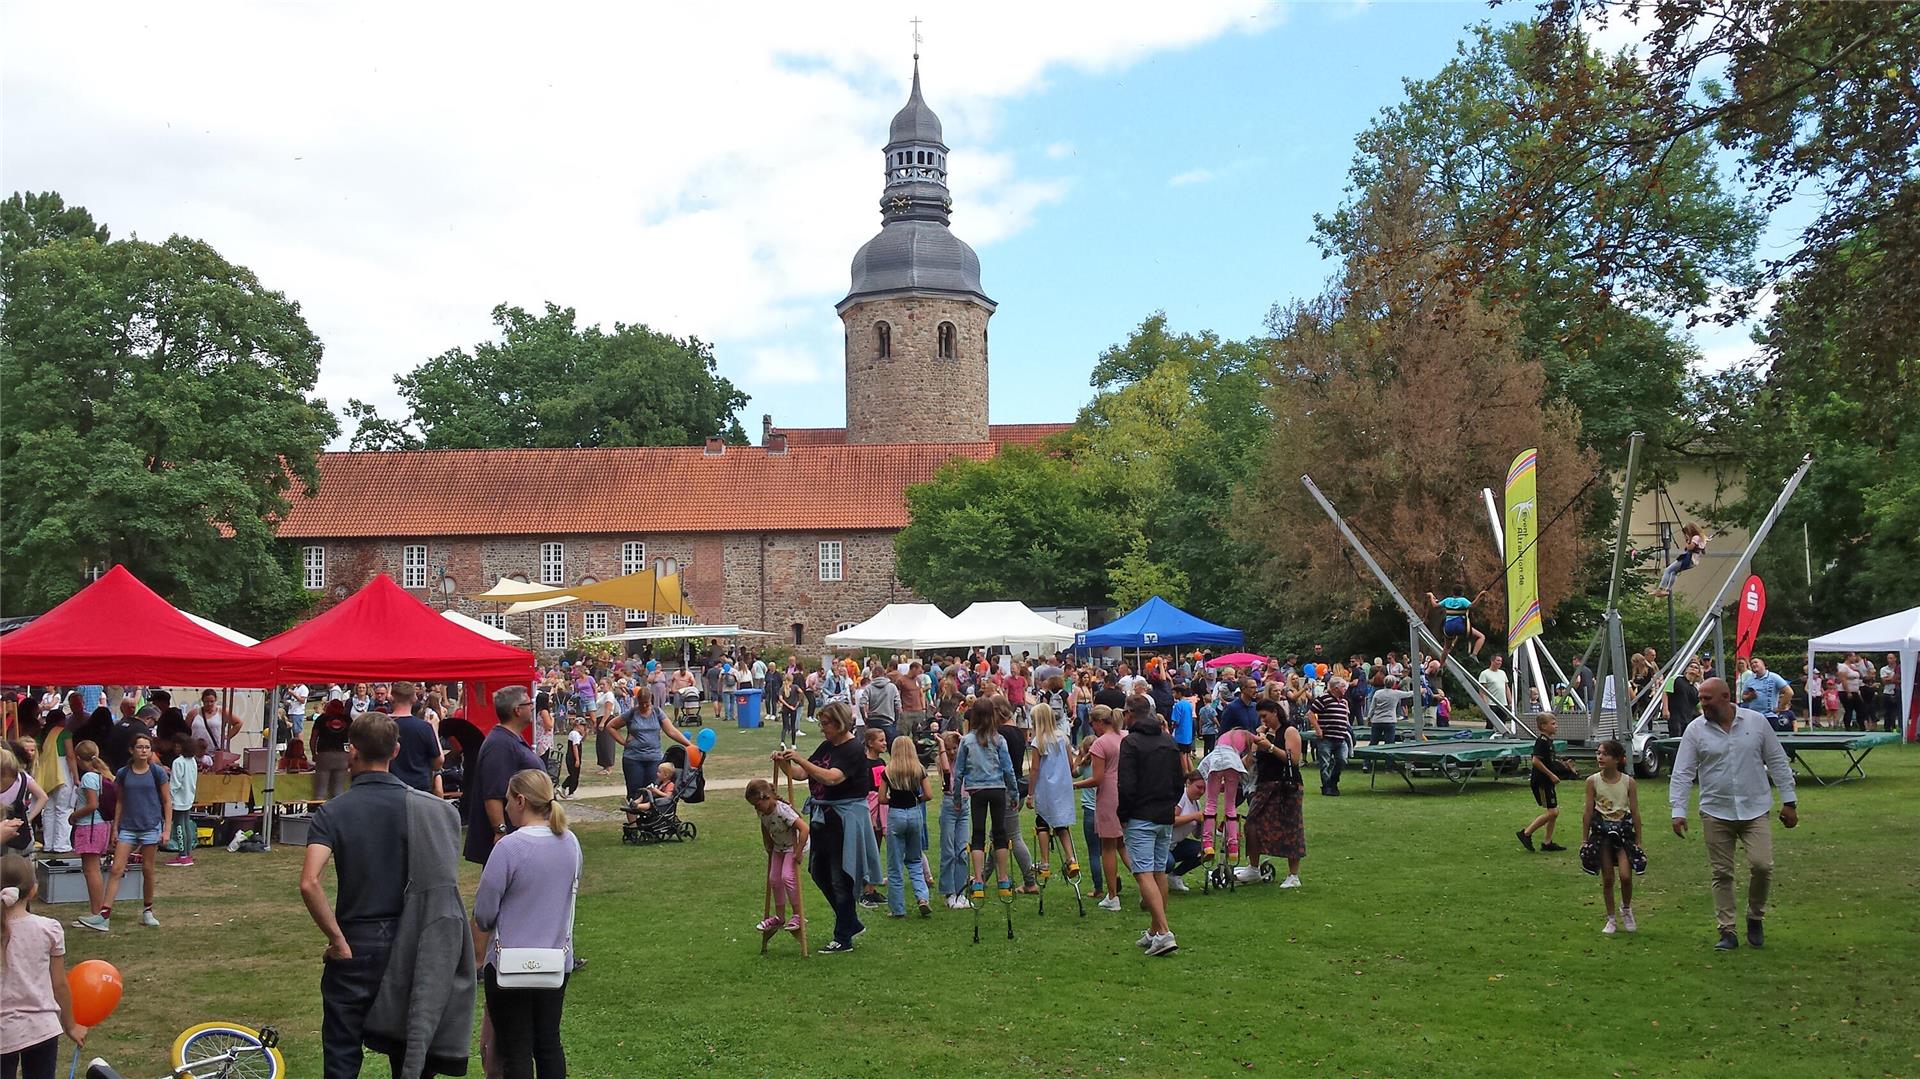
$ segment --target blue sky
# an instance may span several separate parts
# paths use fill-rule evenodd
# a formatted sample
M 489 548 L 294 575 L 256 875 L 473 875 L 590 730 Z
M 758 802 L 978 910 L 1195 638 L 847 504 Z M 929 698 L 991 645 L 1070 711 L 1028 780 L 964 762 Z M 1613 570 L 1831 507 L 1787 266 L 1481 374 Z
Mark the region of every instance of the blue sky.
M 336 408 L 355 396 L 399 412 L 391 377 L 446 349 L 489 338 L 495 303 L 572 305 L 584 323 L 640 322 L 714 342 L 721 372 L 754 397 L 742 414 L 750 434 L 764 411 L 786 426 L 838 425 L 844 416 L 839 300 L 854 250 L 877 230 L 885 124 L 907 97 L 911 9 L 877 0 L 812 9 L 749 0 L 736 7 L 525 5 L 479 0 L 450 20 L 431 8 L 347 0 L 328 5 L 176 6 L 159 19 L 135 3 L 0 7 L 0 181 L 7 190 L 58 190 L 124 236 L 196 235 L 295 300 L 327 347 L 318 389 Z M 1271 305 L 1317 293 L 1334 269 L 1310 244 L 1312 217 L 1340 204 L 1353 136 L 1413 78 L 1436 73 L 1475 21 L 1527 16 L 1531 5 L 1212 2 L 1177 5 L 1119 0 L 1098 9 L 988 0 L 951 11 L 924 12 L 923 84 L 950 146 L 955 232 L 979 250 L 986 289 L 1001 305 L 992 325 L 992 415 L 997 422 L 1069 421 L 1087 397 L 1093 360 L 1157 308 L 1179 329 L 1256 335 Z M 1751 350 L 1738 329 L 1700 336 L 1709 363 L 1724 363 Z M 84 35 L 95 62 L 73 65 L 61 45 Z M 302 50 L 260 49 L 259 41 L 297 41 Z

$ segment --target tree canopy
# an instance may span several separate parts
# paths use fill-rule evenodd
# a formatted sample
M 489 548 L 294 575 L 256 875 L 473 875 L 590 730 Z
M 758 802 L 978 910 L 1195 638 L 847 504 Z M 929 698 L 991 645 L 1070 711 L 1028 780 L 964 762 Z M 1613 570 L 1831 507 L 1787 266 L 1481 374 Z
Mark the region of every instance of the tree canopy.
M 394 379 L 410 411 L 405 422 L 385 419 L 363 401 L 350 401 L 348 418 L 356 422 L 354 449 L 668 446 L 696 444 L 715 435 L 740 444 L 747 440 L 734 415 L 749 398 L 717 372 L 711 346 L 697 338 L 677 338 L 638 324 L 615 323 L 610 331 L 577 325 L 575 310 L 548 303 L 540 315 L 503 303 L 492 310 L 500 339 L 448 350 Z
M 7 202 L 4 276 L 9 286 L 0 337 L 0 382 L 8 399 L 0 441 L 8 510 L 0 528 L 6 595 L 14 610 L 43 610 L 82 587 L 88 568 L 121 562 L 171 602 L 261 634 L 282 628 L 309 603 L 269 522 L 286 510 L 286 495 L 296 485 L 312 486 L 317 455 L 338 428 L 324 401 L 310 398 L 323 349 L 295 304 L 201 241 L 176 235 L 160 245 L 135 239 L 112 241 L 81 207 L 64 208 L 57 195 L 33 195 Z

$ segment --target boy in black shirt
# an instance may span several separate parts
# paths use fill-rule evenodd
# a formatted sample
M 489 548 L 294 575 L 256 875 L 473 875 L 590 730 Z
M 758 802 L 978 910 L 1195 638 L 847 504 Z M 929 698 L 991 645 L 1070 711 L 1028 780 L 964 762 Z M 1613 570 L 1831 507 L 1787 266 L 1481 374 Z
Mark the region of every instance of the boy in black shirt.
M 1539 730 L 1530 761 L 1530 785 L 1534 798 L 1543 811 L 1528 825 L 1516 833 L 1519 842 L 1530 851 L 1535 850 L 1532 838 L 1533 833 L 1544 828 L 1545 841 L 1539 849 L 1548 852 L 1564 851 L 1565 847 L 1552 841 L 1558 814 L 1557 783 L 1563 779 L 1578 778 L 1572 765 L 1557 756 L 1554 739 L 1558 724 L 1552 715 L 1543 715 L 1538 720 Z

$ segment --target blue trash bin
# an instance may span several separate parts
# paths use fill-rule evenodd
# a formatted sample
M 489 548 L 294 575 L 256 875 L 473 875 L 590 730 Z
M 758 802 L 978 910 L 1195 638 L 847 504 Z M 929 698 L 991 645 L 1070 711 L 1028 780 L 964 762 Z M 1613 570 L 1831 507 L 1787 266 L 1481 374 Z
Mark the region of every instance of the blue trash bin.
M 756 688 L 744 688 L 736 690 L 733 694 L 739 729 L 755 729 L 761 727 L 761 703 L 763 690 Z

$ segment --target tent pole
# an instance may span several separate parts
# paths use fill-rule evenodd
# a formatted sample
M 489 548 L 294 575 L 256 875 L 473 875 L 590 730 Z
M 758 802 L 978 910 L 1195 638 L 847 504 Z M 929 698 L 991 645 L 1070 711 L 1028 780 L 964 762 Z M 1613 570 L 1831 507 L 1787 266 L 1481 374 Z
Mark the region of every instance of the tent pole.
M 1425 741 L 1426 710 L 1422 700 L 1424 681 L 1420 651 L 1421 624 L 1410 618 L 1408 623 L 1409 645 L 1408 671 L 1411 679 L 1408 686 L 1415 694 L 1410 703 L 1410 712 L 1414 720 L 1414 741 Z
M 274 812 L 276 767 L 278 754 L 277 733 L 277 709 L 281 686 L 275 685 L 269 696 L 265 712 L 267 759 L 261 820 L 263 852 L 272 852 L 272 827 Z
M 1486 695 L 1474 677 L 1433 636 L 1424 621 L 1393 583 L 1308 475 L 1302 475 L 1300 480 L 1347 541 L 1360 556 L 1378 581 L 1400 607 L 1414 629 L 1415 642 L 1423 641 L 1443 663 L 1485 715 L 1496 723 L 1502 722 L 1501 711 L 1508 711 L 1503 704 L 1498 710 Z M 1514 715 L 1513 723 L 1531 736 L 1535 733 Z

